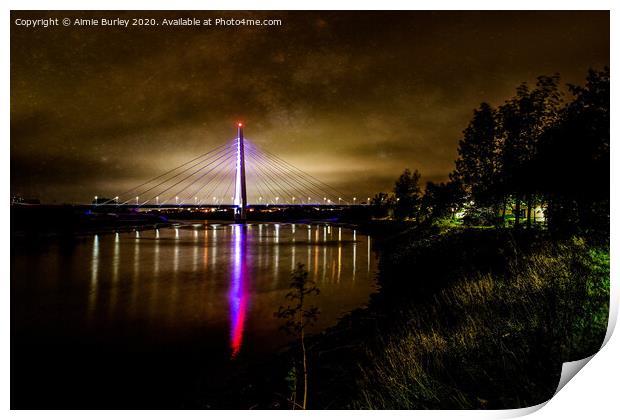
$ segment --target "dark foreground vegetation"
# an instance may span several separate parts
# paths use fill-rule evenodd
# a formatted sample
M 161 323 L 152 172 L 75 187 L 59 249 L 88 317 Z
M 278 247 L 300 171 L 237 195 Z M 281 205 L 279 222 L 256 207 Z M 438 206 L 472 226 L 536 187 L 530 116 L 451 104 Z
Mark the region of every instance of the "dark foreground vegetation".
M 381 289 L 367 308 L 353 313 L 311 346 L 310 366 L 316 368 L 310 386 L 310 406 L 317 408 L 380 408 L 384 409 L 455 408 L 517 408 L 539 403 L 551 398 L 557 386 L 562 362 L 586 357 L 599 350 L 606 331 L 609 297 L 609 251 L 607 245 L 592 243 L 580 237 L 557 241 L 540 232 L 524 232 L 517 234 L 508 230 L 469 229 L 451 229 L 444 232 L 414 231 L 383 241 L 379 280 Z

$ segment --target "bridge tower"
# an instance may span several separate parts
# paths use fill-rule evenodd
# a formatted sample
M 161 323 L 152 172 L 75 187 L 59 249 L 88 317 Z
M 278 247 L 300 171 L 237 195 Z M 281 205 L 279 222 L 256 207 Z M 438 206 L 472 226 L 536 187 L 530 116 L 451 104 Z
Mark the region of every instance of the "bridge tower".
M 246 219 L 247 196 L 246 183 L 245 162 L 244 147 L 243 124 L 238 122 L 237 127 L 238 131 L 237 142 L 236 177 L 235 180 L 235 194 L 234 198 L 235 210 L 235 222 L 244 223 Z

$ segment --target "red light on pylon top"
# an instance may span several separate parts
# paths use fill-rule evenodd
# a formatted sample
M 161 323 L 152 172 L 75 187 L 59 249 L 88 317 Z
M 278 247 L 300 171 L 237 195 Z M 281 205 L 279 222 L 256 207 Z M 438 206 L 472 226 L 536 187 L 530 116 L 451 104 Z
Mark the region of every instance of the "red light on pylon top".
M 243 124 L 242 123 L 238 123 L 238 127 L 243 127 Z

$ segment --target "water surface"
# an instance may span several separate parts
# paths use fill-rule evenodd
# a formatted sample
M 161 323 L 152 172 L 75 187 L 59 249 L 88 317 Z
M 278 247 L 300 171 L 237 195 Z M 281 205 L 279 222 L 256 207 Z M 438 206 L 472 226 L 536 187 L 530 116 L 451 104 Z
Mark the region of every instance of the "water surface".
M 374 277 L 376 263 L 370 238 L 350 229 L 329 225 L 284 224 L 210 225 L 195 223 L 173 228 L 137 232 L 95 235 L 69 242 L 13 249 L 11 261 L 12 384 L 18 394 L 35 391 L 62 375 L 61 383 L 80 395 L 84 403 L 103 403 L 100 386 L 114 384 L 107 403 L 122 402 L 122 406 L 132 406 L 132 400 L 120 391 L 129 387 L 128 383 L 141 388 L 136 399 L 144 404 L 161 393 L 164 400 L 175 386 L 167 381 L 183 381 L 206 374 L 212 379 L 200 379 L 203 389 L 214 389 L 237 369 L 239 361 L 250 364 L 275 351 L 291 339 L 279 330 L 281 322 L 272 315 L 285 302 L 291 271 L 299 262 L 305 266 L 322 293 L 309 303 L 318 307 L 321 313 L 312 331 L 317 332 L 335 324 L 342 315 L 365 304 L 375 288 Z M 38 373 L 46 376 L 34 385 L 21 376 Z M 195 388 L 193 384 L 182 383 L 177 389 Z M 49 402 L 68 401 L 58 395 Z M 91 387 L 93 394 L 85 393 L 82 386 Z M 152 397 L 142 391 L 153 387 Z

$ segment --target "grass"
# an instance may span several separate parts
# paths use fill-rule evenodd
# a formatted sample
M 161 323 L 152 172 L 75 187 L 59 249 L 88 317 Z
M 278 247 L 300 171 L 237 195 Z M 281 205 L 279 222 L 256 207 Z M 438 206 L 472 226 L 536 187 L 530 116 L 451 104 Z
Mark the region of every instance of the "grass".
M 335 367 L 324 366 L 318 386 L 324 390 L 314 397 L 321 404 L 340 407 L 382 409 L 463 408 L 515 408 L 533 405 L 550 399 L 557 386 L 562 362 L 592 355 L 600 346 L 606 331 L 609 296 L 609 251 L 607 245 L 592 245 L 582 238 L 554 241 L 539 233 L 525 233 L 517 238 L 507 231 L 465 229 L 444 232 L 436 236 L 416 240 L 411 236 L 392 241 L 383 252 L 380 267 L 381 292 L 374 298 L 369 308 L 348 321 L 360 335 L 367 334 L 347 357 L 356 361 Z M 354 378 L 351 385 L 344 387 L 331 377 Z M 320 360 L 326 346 L 318 343 L 315 357 Z M 335 392 L 346 393 L 335 400 L 326 396 Z

